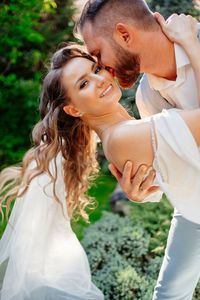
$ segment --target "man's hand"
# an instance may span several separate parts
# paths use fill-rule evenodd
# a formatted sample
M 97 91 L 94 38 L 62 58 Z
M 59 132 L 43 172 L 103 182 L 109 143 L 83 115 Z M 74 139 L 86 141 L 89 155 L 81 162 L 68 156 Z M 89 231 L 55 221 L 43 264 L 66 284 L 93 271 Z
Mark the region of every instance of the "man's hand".
M 146 166 L 142 165 L 139 167 L 133 178 L 131 178 L 132 168 L 132 164 L 129 160 L 125 165 L 123 172 L 123 174 L 120 173 L 112 163 L 108 167 L 110 170 L 113 176 L 115 176 L 124 192 L 130 200 L 132 200 L 136 202 L 141 202 L 147 197 L 151 194 L 154 193 L 159 190 L 159 186 L 152 186 L 155 176 L 155 171 L 153 170 L 150 171 L 147 177 L 145 177 L 146 173 L 147 173 L 148 169 Z

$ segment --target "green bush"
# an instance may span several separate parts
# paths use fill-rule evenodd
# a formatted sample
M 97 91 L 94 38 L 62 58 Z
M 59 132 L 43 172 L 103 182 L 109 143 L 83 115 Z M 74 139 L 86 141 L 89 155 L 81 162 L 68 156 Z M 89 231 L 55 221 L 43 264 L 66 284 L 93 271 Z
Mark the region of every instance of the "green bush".
M 150 235 L 142 228 L 137 225 L 133 225 L 129 217 L 121 217 L 109 212 L 104 212 L 102 218 L 97 222 L 85 230 L 82 242 L 83 246 L 85 249 L 90 263 L 93 280 L 96 284 L 103 292 L 106 299 L 142 299 L 147 300 L 151 299 L 157 274 L 155 271 L 156 269 L 158 273 L 158 261 L 155 261 L 155 268 L 153 268 L 153 263 L 154 261 L 149 254 L 149 245 Z
M 102 218 L 94 224 L 84 230 L 84 238 L 82 242 L 88 256 L 93 280 L 97 286 L 101 289 L 105 296 L 105 300 L 114 299 L 125 300 L 132 299 L 149 300 L 152 298 L 153 292 L 162 262 L 173 210 L 165 196 L 160 203 L 151 203 L 139 204 L 131 203 L 130 208 L 130 215 L 125 217 L 120 216 L 109 212 L 104 212 Z M 200 299 L 200 282 L 199 280 L 193 296 L 193 300 Z
M 142 203 L 144 204 L 136 203 L 132 203 L 130 210 L 130 218 L 133 224 L 137 224 L 147 231 L 150 235 L 149 250 L 152 253 L 156 255 L 163 256 L 169 230 L 174 209 L 173 208 L 167 199 L 165 195 L 163 195 L 163 199 L 158 203 Z

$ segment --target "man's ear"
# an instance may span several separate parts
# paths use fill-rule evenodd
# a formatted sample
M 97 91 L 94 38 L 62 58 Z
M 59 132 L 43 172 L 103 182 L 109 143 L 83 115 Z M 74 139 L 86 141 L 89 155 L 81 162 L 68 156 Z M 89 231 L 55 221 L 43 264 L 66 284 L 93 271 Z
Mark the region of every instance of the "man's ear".
M 71 104 L 67 105 L 66 104 L 63 108 L 64 112 L 69 115 L 75 117 L 80 117 L 81 115 L 81 113 Z
M 113 37 L 118 44 L 120 45 L 124 48 L 125 48 L 129 47 L 130 41 L 130 33 L 129 29 L 127 25 L 123 23 L 117 23 L 115 27 L 115 29 Z

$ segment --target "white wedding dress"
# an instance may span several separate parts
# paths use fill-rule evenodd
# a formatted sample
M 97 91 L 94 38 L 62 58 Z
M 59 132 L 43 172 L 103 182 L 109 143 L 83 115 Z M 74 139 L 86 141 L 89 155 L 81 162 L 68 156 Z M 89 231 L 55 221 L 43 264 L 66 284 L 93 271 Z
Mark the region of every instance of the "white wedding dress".
M 152 141 L 154 153 L 154 158 L 153 167 L 156 171 L 156 177 L 155 182 L 157 182 L 161 190 L 149 197 L 149 201 L 160 201 L 162 192 L 166 194 L 169 200 L 172 204 L 184 217 L 192 222 L 200 224 L 200 150 L 190 130 L 187 125 L 179 114 L 177 109 L 170 109 L 168 110 L 163 110 L 162 112 L 151 117 L 151 123 Z M 155 144 L 155 137 L 157 140 L 157 150 Z
M 9 222 L 0 241 L 0 300 L 7 300 L 102 300 L 104 297 L 100 290 L 92 283 L 91 278 L 90 270 L 86 254 L 71 228 L 67 213 L 65 202 L 65 193 L 60 154 L 57 158 L 58 168 L 58 176 L 56 184 L 56 193 L 64 205 L 64 210 L 65 218 L 62 212 L 61 205 L 57 203 L 53 197 L 52 184 L 47 185 L 50 181 L 49 176 L 44 174 L 32 180 L 28 190 L 22 198 L 18 198 L 14 205 Z M 49 169 L 53 170 L 53 164 L 51 161 Z M 46 186 L 45 191 L 42 189 Z

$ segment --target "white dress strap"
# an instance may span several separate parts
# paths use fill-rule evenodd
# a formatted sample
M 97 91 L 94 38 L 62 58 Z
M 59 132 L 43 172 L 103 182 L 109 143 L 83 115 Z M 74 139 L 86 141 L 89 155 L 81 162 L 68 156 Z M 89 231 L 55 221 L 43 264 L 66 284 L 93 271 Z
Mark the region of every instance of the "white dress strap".
M 164 192 L 171 203 L 183 216 L 185 218 L 193 222 L 200 224 L 200 203 L 199 199 L 200 191 L 200 152 L 195 140 L 189 128 L 179 113 L 177 109 L 163 110 L 162 113 L 153 116 L 150 121 L 151 125 L 152 142 L 154 154 L 154 159 L 153 166 L 156 171 L 156 178 L 162 191 Z

